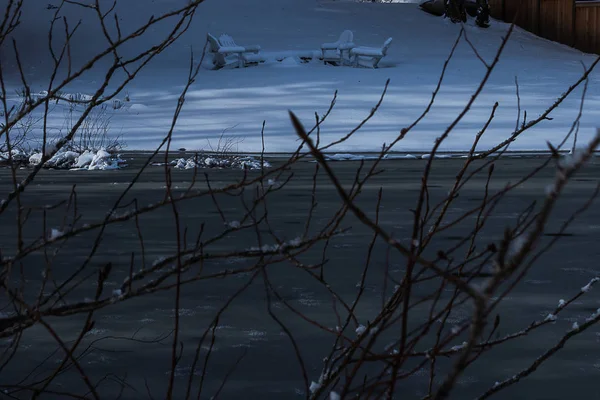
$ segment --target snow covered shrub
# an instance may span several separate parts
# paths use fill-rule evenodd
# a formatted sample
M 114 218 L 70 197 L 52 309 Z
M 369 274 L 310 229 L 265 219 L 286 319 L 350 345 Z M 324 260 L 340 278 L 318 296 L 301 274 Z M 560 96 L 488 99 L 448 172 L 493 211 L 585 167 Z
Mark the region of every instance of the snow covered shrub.
M 271 168 L 271 164 L 265 160 L 250 156 L 237 154 L 238 146 L 243 140 L 239 138 L 225 135 L 226 129 L 219 137 L 216 144 L 208 140 L 207 149 L 187 158 L 179 158 L 170 162 L 170 165 L 178 169 L 192 169 L 196 168 L 203 169 L 230 169 L 253 170 L 259 170 L 267 168 Z
M 34 117 L 31 112 L 24 114 L 7 133 L 5 141 L 0 146 L 0 166 L 12 165 L 25 166 L 35 166 L 41 163 L 43 156 L 43 147 L 46 156 L 50 157 L 43 163 L 43 168 L 64 169 L 119 169 L 127 164 L 117 153 L 124 148 L 124 144 L 119 137 L 110 137 L 110 116 L 106 111 L 106 107 L 100 107 L 93 110 L 81 124 L 73 140 L 65 142 L 59 150 L 56 146 L 62 135 L 58 135 L 52 139 L 47 139 L 45 143 L 33 134 L 35 129 L 39 129 L 43 117 Z M 74 117 L 76 107 L 71 106 L 68 111 L 65 126 L 67 130 L 73 129 Z M 76 94 L 68 96 L 70 100 L 77 101 L 82 100 L 84 96 Z
M 181 158 L 171 161 L 171 165 L 178 169 L 211 168 L 223 169 L 260 170 L 264 168 L 271 168 L 271 164 L 267 161 L 258 159 L 250 156 L 228 155 L 224 156 L 219 154 L 200 154 L 187 158 Z
M 22 164 L 26 160 L 27 156 L 36 145 L 37 142 L 33 136 L 34 131 L 39 125 L 43 118 L 42 116 L 36 116 L 31 113 L 24 113 L 21 117 L 16 116 L 28 107 L 23 90 L 16 93 L 20 101 L 15 107 L 2 113 L 2 116 L 7 116 L 9 121 L 14 118 L 14 124 L 6 131 L 4 140 L 0 141 L 0 165 L 6 164 L 11 161 L 18 164 Z M 6 123 L 0 123 L 0 129 L 4 129 Z
M 226 135 L 228 129 L 226 129 L 221 132 L 221 134 L 215 143 L 210 140 L 207 140 L 208 151 L 216 155 L 220 158 L 225 158 L 230 155 L 238 152 L 238 147 L 243 141 L 243 139 L 235 136 Z
M 105 103 L 92 109 L 75 131 L 74 137 L 67 143 L 67 147 L 71 150 L 78 152 L 91 151 L 96 152 L 102 149 L 110 153 L 114 153 L 125 149 L 125 144 L 119 135 L 115 136 L 111 129 L 111 122 L 112 116 L 108 111 L 108 107 Z M 64 124 L 67 132 L 73 129 L 81 114 L 78 107 L 74 104 L 65 111 L 65 120 Z M 116 100 L 112 103 L 114 109 L 114 105 Z
M 110 123 L 112 115 L 108 112 L 109 108 L 116 110 L 123 108 L 126 102 L 117 99 L 92 108 L 84 119 L 78 121 L 85 109 L 84 105 L 90 101 L 92 96 L 80 93 L 65 93 L 59 90 L 51 98 L 46 90 L 33 94 L 27 88 L 17 91 L 18 104 L 7 110 L 8 120 L 14 119 L 10 128 L 6 130 L 5 140 L 0 142 L 0 166 L 12 164 L 22 166 L 40 164 L 42 157 L 42 149 L 45 148 L 45 153 L 48 158 L 44 163 L 43 168 L 75 168 L 77 164 L 81 164 L 76 168 L 87 167 L 94 169 L 108 169 L 126 165 L 116 153 L 124 149 L 125 145 L 121 137 L 112 135 Z M 49 100 L 48 114 L 52 113 L 58 108 L 64 108 L 64 117 L 63 126 L 58 134 L 48 127 L 44 127 L 44 114 L 30 109 L 36 100 L 45 100 Z M 90 161 L 84 164 L 76 159 L 85 154 L 102 155 L 96 164 Z M 56 146 L 71 130 L 74 134 L 71 139 L 62 141 L 60 149 Z M 0 124 L 1 129 L 6 124 Z M 43 135 L 44 130 L 47 134 Z
M 489 26 L 490 12 L 488 0 L 424 0 L 419 5 L 422 10 L 431 14 L 438 16 L 442 16 L 449 17 L 452 22 L 466 22 L 467 18 L 467 15 L 474 18 L 477 25 L 486 29 Z
M 64 148 L 54 153 L 51 158 L 44 162 L 43 168 L 82 170 L 108 170 L 119 169 L 127 166 L 126 161 L 122 159 L 119 154 L 109 152 L 104 149 L 100 149 L 96 151 L 85 150 L 82 152 L 68 150 L 68 148 Z M 33 166 L 40 165 L 42 158 L 42 152 L 34 152 L 28 159 L 28 163 Z
M 29 154 L 22 150 L 13 148 L 10 152 L 6 151 L 0 151 L 0 166 L 5 166 L 10 164 L 17 165 L 28 165 Z

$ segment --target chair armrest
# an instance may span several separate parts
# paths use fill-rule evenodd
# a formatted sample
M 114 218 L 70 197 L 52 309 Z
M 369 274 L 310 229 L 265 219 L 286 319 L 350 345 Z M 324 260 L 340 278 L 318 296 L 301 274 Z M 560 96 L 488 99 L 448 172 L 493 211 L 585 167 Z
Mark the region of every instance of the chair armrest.
M 223 46 L 218 49 L 218 53 L 224 54 L 229 53 L 242 53 L 246 51 L 247 50 L 243 47 L 239 46 Z
M 243 46 L 247 52 L 258 52 L 261 50 L 261 46 L 259 45 L 246 45 L 248 46 Z
M 382 57 L 384 56 L 382 51 L 380 48 L 364 47 L 356 47 L 350 50 L 350 54 L 353 55 L 372 57 Z

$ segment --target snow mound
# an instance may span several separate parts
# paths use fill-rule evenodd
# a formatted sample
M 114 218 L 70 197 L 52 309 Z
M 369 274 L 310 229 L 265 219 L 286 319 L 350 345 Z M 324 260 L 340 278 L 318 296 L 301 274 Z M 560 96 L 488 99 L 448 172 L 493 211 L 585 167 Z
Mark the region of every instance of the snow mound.
M 103 149 L 94 152 L 87 150 L 82 153 L 69 150 L 61 150 L 58 152 L 44 164 L 44 168 L 80 170 L 110 170 L 119 169 L 126 166 L 126 162 L 118 155 L 112 154 Z M 42 152 L 35 152 L 29 156 L 28 160 L 30 165 L 37 165 L 41 162 L 42 156 Z
M 302 63 L 300 57 L 294 56 L 284 57 L 278 64 L 274 64 L 277 66 L 285 68 L 292 67 L 297 67 L 301 65 Z
M 435 154 L 434 157 L 436 159 L 445 159 L 452 158 L 452 155 L 448 154 Z M 429 159 L 431 158 L 431 154 L 429 153 L 430 154 L 425 154 L 421 155 L 421 159 Z
M 357 160 L 362 160 L 366 159 L 366 156 L 357 155 L 348 153 L 338 153 L 340 154 L 335 154 L 328 156 L 326 156 L 326 159 L 332 161 L 338 161 Z
M 334 154 L 325 156 L 326 160 L 331 161 L 358 161 L 375 160 L 381 157 L 378 155 L 364 155 L 348 153 L 338 153 Z M 382 158 L 387 160 L 396 159 L 405 159 L 412 160 L 420 158 L 411 154 L 405 154 L 393 155 L 387 154 Z
M 80 155 L 79 156 L 74 166 L 76 168 L 82 168 L 87 165 L 90 165 L 94 159 L 97 155 L 96 155 L 89 151 L 86 151 Z
M 199 155 L 188 158 L 181 158 L 171 161 L 170 164 L 176 168 L 181 169 L 206 168 L 229 169 L 240 169 L 259 170 L 263 167 L 266 168 L 270 168 L 271 164 L 267 161 L 264 160 L 261 167 L 261 160 L 250 156 L 224 156 Z
M 0 166 L 9 164 L 11 157 L 13 163 L 22 164 L 27 164 L 29 159 L 27 153 L 19 149 L 13 149 L 10 153 L 6 151 L 4 152 L 0 152 Z

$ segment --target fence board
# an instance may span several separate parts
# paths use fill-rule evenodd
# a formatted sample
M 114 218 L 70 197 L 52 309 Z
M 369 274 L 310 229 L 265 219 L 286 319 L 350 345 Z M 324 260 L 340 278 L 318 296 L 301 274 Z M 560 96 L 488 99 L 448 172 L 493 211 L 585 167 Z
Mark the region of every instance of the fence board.
M 600 53 L 600 2 L 588 2 L 586 3 L 576 3 L 576 11 L 575 34 L 576 40 L 575 47 L 585 52 Z
M 500 19 L 509 23 L 515 21 L 515 24 L 534 33 L 538 31 L 538 20 L 539 16 L 538 9 L 539 0 L 521 0 L 517 1 L 511 0 L 490 0 L 489 2 L 491 15 L 495 18 Z
M 575 47 L 583 51 L 600 54 L 600 0 L 581 2 L 573 0 L 489 0 L 491 17 L 510 23 L 514 20 L 517 25 L 544 38 Z
M 490 9 L 490 14 L 493 18 L 501 20 L 506 20 L 504 13 L 504 4 L 505 0 L 488 0 L 488 2 Z
M 539 35 L 550 40 L 556 41 L 564 44 L 571 45 L 575 44 L 575 36 L 573 30 L 573 0 L 541 0 L 540 9 L 540 28 Z

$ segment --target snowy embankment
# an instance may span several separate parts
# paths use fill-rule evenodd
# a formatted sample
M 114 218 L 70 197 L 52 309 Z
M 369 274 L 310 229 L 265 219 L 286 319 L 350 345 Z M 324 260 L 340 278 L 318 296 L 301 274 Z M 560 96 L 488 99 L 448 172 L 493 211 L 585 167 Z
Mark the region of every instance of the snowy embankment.
M 172 161 L 168 164 L 175 168 L 180 169 L 210 168 L 213 169 L 223 169 L 260 170 L 264 168 L 270 168 L 271 164 L 267 160 L 262 160 L 249 156 L 243 156 L 231 155 L 227 156 L 219 155 L 212 155 L 201 154 L 187 158 L 179 158 Z M 153 163 L 158 166 L 165 164 L 163 163 Z
M 117 169 L 126 166 L 126 161 L 122 160 L 119 155 L 112 154 L 103 149 L 101 149 L 95 152 L 86 150 L 81 153 L 73 151 L 59 151 L 45 163 L 45 167 L 59 169 L 84 170 L 108 170 Z M 34 153 L 29 159 L 30 164 L 36 165 L 41 163 L 42 153 Z
M 91 151 L 87 150 L 80 152 L 69 150 L 61 150 L 54 154 L 50 159 L 45 162 L 43 167 L 49 169 L 91 170 L 110 170 L 119 169 L 127 166 L 126 161 L 122 159 L 119 154 L 112 154 L 103 149 L 96 151 Z M 21 150 L 13 150 L 10 158 L 8 153 L 0 153 L 0 166 L 8 165 L 11 159 L 13 163 L 23 166 L 34 166 L 39 165 L 42 159 L 43 153 L 39 151 L 25 152 Z
M 330 150 L 337 153 L 377 152 L 423 112 L 438 81 L 443 65 L 461 27 L 423 12 L 413 3 L 372 4 L 352 1 L 300 0 L 208 0 L 199 7 L 198 16 L 181 40 L 160 54 L 128 88 L 130 101 L 127 107 L 111 110 L 111 131 L 119 133 L 129 150 L 152 150 L 158 145 L 168 131 L 179 94 L 185 82 L 190 45 L 197 53 L 203 48 L 206 33 L 229 33 L 240 44 L 259 44 L 268 62 L 243 69 L 217 70 L 203 69 L 186 96 L 186 103 L 174 132 L 172 146 L 202 152 L 224 134 L 238 141 L 237 152 L 262 152 L 261 124 L 265 120 L 264 149 L 267 153 L 293 152 L 299 143 L 289 120 L 288 110 L 293 110 L 307 127 L 314 123 L 315 113 L 324 114 L 338 89 L 338 96 L 334 109 L 320 129 L 321 144 L 339 139 L 363 120 L 378 101 L 386 80 L 391 79 L 388 91 L 376 115 L 351 138 Z M 594 56 L 539 38 L 516 27 L 489 82 L 469 111 L 441 146 L 440 151 L 457 152 L 468 150 L 476 134 L 485 124 L 495 103 L 499 104 L 493 120 L 477 145 L 477 151 L 483 151 L 506 139 L 523 120 L 526 110 L 528 122 L 544 111 L 582 74 L 582 65 L 590 66 Z M 426 152 L 467 103 L 486 71 L 485 66 L 463 39 L 448 66 L 442 87 L 430 112 L 393 150 L 402 153 Z M 335 41 L 343 29 L 351 29 L 358 46 L 380 46 L 388 36 L 394 39 L 388 54 L 377 70 L 329 66 L 317 61 L 303 63 L 293 55 L 318 50 L 321 43 Z M 530 151 L 547 150 L 546 141 L 557 143 L 566 135 L 578 113 L 583 88 L 579 88 L 546 119 L 513 142 L 509 150 Z M 186 0 L 162 1 L 128 0 L 117 5 L 122 26 L 135 27 L 161 12 L 184 4 Z M 508 29 L 507 24 L 495 20 L 489 29 L 480 29 L 470 20 L 465 27 L 466 34 L 483 60 L 490 64 Z M 598 72 L 591 73 L 577 141 L 582 144 L 594 133 L 600 119 L 600 89 Z M 82 59 L 105 45 L 96 25 L 84 23 L 95 14 L 80 12 L 82 39 L 74 41 L 72 52 Z M 33 90 L 42 91 L 46 82 L 48 61 L 37 55 L 27 60 L 27 77 L 34 82 Z M 68 90 L 92 94 L 106 72 L 99 68 L 91 70 Z M 21 28 L 45 22 L 44 5 L 27 2 Z M 59 103 L 51 112 L 49 128 L 59 131 L 65 115 Z M 148 45 L 163 32 L 158 30 L 136 43 Z M 41 33 L 39 43 L 47 43 Z M 10 83 L 17 89 L 17 78 Z

